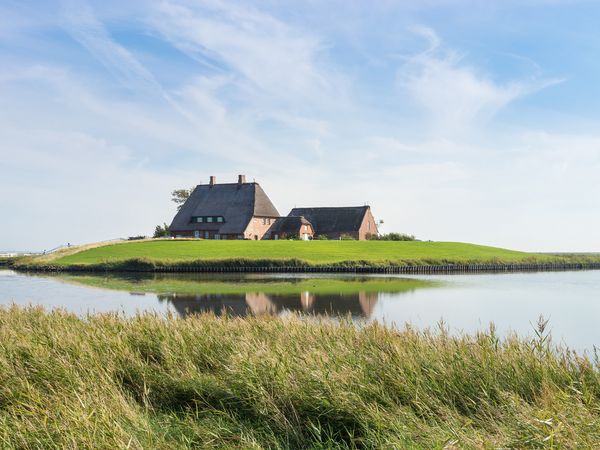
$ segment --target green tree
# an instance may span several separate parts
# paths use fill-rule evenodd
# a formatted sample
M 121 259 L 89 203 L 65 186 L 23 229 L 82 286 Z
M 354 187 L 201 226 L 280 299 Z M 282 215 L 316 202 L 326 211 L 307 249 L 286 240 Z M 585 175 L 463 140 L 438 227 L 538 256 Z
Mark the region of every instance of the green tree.
M 155 228 L 154 235 L 153 233 L 153 238 L 168 237 L 170 236 L 169 227 L 165 222 L 163 225 L 157 225 Z
M 189 189 L 177 189 L 173 191 L 172 190 L 171 196 L 172 194 L 172 201 L 177 204 L 177 209 L 180 210 L 185 202 L 186 202 L 195 188 L 196 187 L 193 187 Z

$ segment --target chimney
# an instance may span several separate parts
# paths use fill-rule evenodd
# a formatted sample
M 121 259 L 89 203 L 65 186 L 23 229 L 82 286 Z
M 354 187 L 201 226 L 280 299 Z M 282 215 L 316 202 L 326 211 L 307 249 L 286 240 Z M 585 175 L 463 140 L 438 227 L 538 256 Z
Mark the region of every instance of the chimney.
M 216 177 L 214 176 L 210 176 L 210 180 L 209 185 L 212 186 L 216 184 Z
M 244 175 L 238 175 L 238 184 L 242 184 L 246 183 L 246 176 Z

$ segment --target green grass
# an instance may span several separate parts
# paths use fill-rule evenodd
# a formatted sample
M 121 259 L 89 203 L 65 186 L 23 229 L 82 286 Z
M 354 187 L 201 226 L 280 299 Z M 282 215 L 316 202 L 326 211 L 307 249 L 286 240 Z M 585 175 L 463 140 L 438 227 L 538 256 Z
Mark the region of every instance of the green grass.
M 371 293 L 390 293 L 411 291 L 419 288 L 434 287 L 442 284 L 438 282 L 404 278 L 355 277 L 339 278 L 330 277 L 316 278 L 297 278 L 293 280 L 273 278 L 267 280 L 250 277 L 237 277 L 233 279 L 226 277 L 215 278 L 196 274 L 159 274 L 143 277 L 82 275 L 69 275 L 61 274 L 56 276 L 62 281 L 100 288 L 128 291 L 163 294 L 175 293 L 180 294 L 241 294 L 249 292 L 259 292 L 267 294 L 299 294 L 307 291 L 313 294 L 348 294 L 360 292 Z
M 191 262 L 230 261 L 263 261 L 279 263 L 291 261 L 307 264 L 320 265 L 361 262 L 375 264 L 406 264 L 489 263 L 548 262 L 562 260 L 558 256 L 529 253 L 471 244 L 446 242 L 398 242 L 376 241 L 214 241 L 188 240 L 159 240 L 116 244 L 97 247 L 58 257 L 52 260 L 45 259 L 43 263 L 60 266 L 111 264 L 133 260 L 141 260 L 154 263 L 171 264 Z
M 492 329 L 475 335 L 451 337 L 443 329 L 434 332 L 400 331 L 374 324 L 358 327 L 346 322 L 304 321 L 292 316 L 285 319 L 197 316 L 185 320 L 144 315 L 129 320 L 113 315 L 97 315 L 82 319 L 68 313 L 16 308 L 0 309 L 0 448 L 264 448 L 272 449 L 317 448 L 438 448 L 598 448 L 600 444 L 600 372 L 596 361 L 551 346 L 542 329 L 533 340 L 510 338 L 499 341 Z

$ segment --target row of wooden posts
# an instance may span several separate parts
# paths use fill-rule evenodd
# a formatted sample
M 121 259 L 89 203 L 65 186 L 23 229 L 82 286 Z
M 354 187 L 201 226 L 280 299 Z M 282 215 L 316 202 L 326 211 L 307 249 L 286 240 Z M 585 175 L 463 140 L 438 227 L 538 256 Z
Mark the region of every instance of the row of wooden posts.
M 267 266 L 263 267 L 239 266 L 158 266 L 153 270 L 157 272 L 186 272 L 227 273 L 351 273 L 394 274 L 418 274 L 453 273 L 500 272 L 538 271 L 556 271 L 600 269 L 600 263 L 522 263 L 518 264 L 455 264 L 433 265 L 395 266 L 352 266 L 348 267 L 338 266 Z

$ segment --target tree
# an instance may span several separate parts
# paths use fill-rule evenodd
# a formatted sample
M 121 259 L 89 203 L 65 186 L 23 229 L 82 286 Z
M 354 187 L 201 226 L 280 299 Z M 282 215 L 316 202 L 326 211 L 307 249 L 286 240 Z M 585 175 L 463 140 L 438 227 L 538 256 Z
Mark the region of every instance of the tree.
M 158 224 L 155 228 L 154 235 L 153 233 L 153 238 L 168 237 L 170 236 L 169 227 L 165 222 L 162 226 Z
M 193 187 L 189 189 L 179 189 L 172 191 L 171 196 L 172 194 L 172 201 L 177 204 L 177 209 L 180 210 L 183 205 L 188 199 L 195 188 Z

